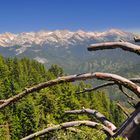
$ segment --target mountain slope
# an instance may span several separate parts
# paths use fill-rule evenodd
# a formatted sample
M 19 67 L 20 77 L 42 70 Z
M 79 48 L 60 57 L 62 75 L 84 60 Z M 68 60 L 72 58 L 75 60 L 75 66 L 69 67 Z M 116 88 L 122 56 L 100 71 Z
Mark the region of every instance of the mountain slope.
M 1 54 L 7 57 L 12 57 L 16 56 L 20 58 L 24 57 L 28 57 L 37 60 L 38 62 L 43 63 L 48 67 L 52 64 L 57 64 L 64 67 L 65 71 L 71 73 L 75 73 L 91 71 L 103 71 L 112 72 L 116 73 L 116 72 L 120 73 L 121 69 L 129 69 L 129 68 L 133 69 L 133 65 L 139 65 L 139 58 L 137 55 L 126 52 L 120 51 L 119 49 L 94 52 L 88 52 L 86 47 L 90 45 L 97 42 L 116 41 L 120 40 L 120 39 L 134 43 L 133 38 L 135 35 L 132 33 L 126 32 L 119 30 L 115 29 L 111 29 L 111 30 L 103 32 L 86 32 L 82 31 L 72 32 L 67 30 L 45 31 L 38 32 L 20 33 L 19 34 L 5 33 L 0 35 L 0 50 Z

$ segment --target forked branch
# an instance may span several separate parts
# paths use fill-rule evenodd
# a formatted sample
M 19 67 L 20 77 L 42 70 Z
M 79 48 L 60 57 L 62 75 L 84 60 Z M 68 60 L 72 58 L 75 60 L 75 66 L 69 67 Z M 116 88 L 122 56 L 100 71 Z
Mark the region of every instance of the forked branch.
M 88 46 L 88 51 L 93 51 L 107 49 L 113 49 L 120 48 L 126 51 L 129 51 L 137 54 L 140 55 L 140 46 L 132 44 L 133 43 L 125 42 L 108 42 L 104 43 L 100 43 L 92 44 L 89 48 Z
M 115 131 L 117 127 L 107 119 L 104 115 L 99 112 L 95 110 L 87 109 L 83 109 L 81 110 L 77 110 L 65 111 L 66 114 L 89 114 L 93 116 L 100 121 L 100 122 L 113 131 Z
M 106 82 L 108 83 L 104 83 L 95 87 L 91 88 L 84 88 L 84 90 L 83 91 L 75 92 L 79 94 L 80 93 L 90 92 L 96 90 L 100 89 L 101 88 L 108 87 L 106 86 L 118 85 L 119 87 L 119 88 L 124 95 L 130 99 L 135 101 L 138 102 L 133 96 L 131 96 L 124 91 L 122 85 L 114 82 Z
M 40 136 L 47 134 L 47 133 L 59 130 L 64 129 L 71 127 L 78 126 L 87 126 L 93 128 L 99 129 L 104 131 L 108 136 L 113 136 L 114 134 L 110 129 L 101 124 L 95 122 L 83 120 L 84 121 L 76 121 L 68 122 L 57 125 L 55 125 L 51 127 L 47 128 L 32 134 L 28 136 L 21 139 L 22 140 L 28 140 L 33 139 Z

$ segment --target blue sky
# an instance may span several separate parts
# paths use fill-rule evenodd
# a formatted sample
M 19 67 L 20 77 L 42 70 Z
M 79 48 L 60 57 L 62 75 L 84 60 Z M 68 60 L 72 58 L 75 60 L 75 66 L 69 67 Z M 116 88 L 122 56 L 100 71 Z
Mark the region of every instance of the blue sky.
M 74 31 L 81 29 L 87 31 L 101 31 L 106 30 L 112 28 L 117 28 L 136 32 L 140 32 L 140 0 L 0 0 L 0 33 L 7 32 L 11 32 L 16 33 L 21 32 L 34 31 L 47 30 L 66 29 Z

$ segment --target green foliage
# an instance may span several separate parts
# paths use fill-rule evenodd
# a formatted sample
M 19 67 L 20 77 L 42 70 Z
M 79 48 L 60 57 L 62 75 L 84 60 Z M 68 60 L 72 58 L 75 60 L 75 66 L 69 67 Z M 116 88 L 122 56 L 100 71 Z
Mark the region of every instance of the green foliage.
M 68 115 L 64 114 L 64 111 L 69 110 L 77 109 L 81 109 L 84 107 L 98 110 L 114 122 L 115 124 L 120 125 L 120 124 L 124 118 L 124 116 L 118 109 L 105 93 L 101 92 L 94 92 L 82 94 L 76 94 L 76 92 L 81 90 L 86 87 L 90 87 L 91 86 L 82 82 L 74 84 L 70 83 L 65 83 L 36 92 L 29 95 L 15 104 L 10 105 L 12 106 L 7 107 L 0 112 L 0 125 L 3 125 L 3 127 L 0 127 L 0 139 L 7 139 L 7 136 L 11 137 L 11 140 L 17 140 L 32 133 L 43 129 L 52 125 L 57 124 L 68 121 L 78 120 L 82 120 L 86 119 L 89 120 L 98 121 L 91 116 L 83 115 Z M 21 91 L 26 87 L 30 87 L 35 84 L 52 79 L 56 78 L 60 76 L 64 75 L 63 69 L 57 65 L 53 65 L 50 69 L 46 70 L 43 65 L 35 61 L 26 58 L 19 60 L 15 58 L 13 59 L 8 58 L 7 60 L 2 57 L 0 57 L 0 86 L 1 84 L 0 93 L 0 99 L 6 99 L 12 96 L 17 94 Z M 83 130 L 79 133 L 75 133 L 71 131 L 67 130 L 62 130 L 54 133 L 50 133 L 40 138 L 37 138 L 37 140 L 51 139 L 54 138 L 62 140 L 71 140 L 69 139 L 76 140 L 101 140 L 105 138 L 104 134 L 97 130 L 85 127 L 78 127 L 78 129 Z M 9 127 L 4 127 L 6 123 Z
M 113 138 L 110 140 L 128 140 L 125 138 L 118 137 L 117 138 Z

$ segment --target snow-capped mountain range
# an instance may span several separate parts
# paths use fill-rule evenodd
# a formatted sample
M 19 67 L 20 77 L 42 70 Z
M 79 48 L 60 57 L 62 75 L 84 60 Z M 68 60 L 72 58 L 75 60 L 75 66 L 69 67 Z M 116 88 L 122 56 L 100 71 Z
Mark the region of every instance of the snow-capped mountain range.
M 82 42 L 86 40 L 93 39 L 99 41 L 100 41 L 109 36 L 117 36 L 120 38 L 130 38 L 130 33 L 124 32 L 120 30 L 115 29 L 111 29 L 111 30 L 103 32 L 85 32 L 81 30 L 74 32 L 73 32 L 66 30 L 47 31 L 33 32 L 27 32 L 16 34 L 9 33 L 7 32 L 3 34 L 0 34 L 0 46 L 3 47 L 19 46 L 19 48 L 15 51 L 17 51 L 17 55 L 24 52 L 29 47 L 31 47 L 35 45 L 42 46 L 47 45 L 51 45 L 55 47 L 59 47 L 62 46 L 67 47 L 71 45 L 75 45 L 78 42 Z
M 109 52 L 104 51 L 97 53 L 99 52 L 93 53 L 95 52 L 88 52 L 86 48 L 91 44 L 98 42 L 113 41 L 117 41 L 121 39 L 124 40 L 131 42 L 135 42 L 133 40 L 135 34 L 129 32 L 125 32 L 117 29 L 112 29 L 104 32 L 86 32 L 81 30 L 73 32 L 68 30 L 45 31 L 35 32 L 27 32 L 15 34 L 6 32 L 7 33 L 0 34 L 0 53 L 6 57 L 15 57 L 15 56 L 20 58 L 24 57 L 28 57 L 37 60 L 37 61 L 46 65 L 57 64 L 61 65 L 65 69 L 71 72 L 72 69 L 76 69 L 73 71 L 83 71 L 83 66 L 85 69 L 85 71 L 91 68 L 91 67 L 95 67 L 91 60 L 97 60 L 97 65 L 99 65 L 98 62 L 105 61 L 105 59 L 110 57 L 110 62 L 112 62 L 112 59 L 116 59 L 118 62 L 118 56 L 116 56 L 116 53 L 112 53 L 108 54 Z M 124 61 L 124 65 L 127 60 L 128 57 L 127 53 L 124 59 L 121 59 Z M 124 56 L 120 54 L 120 58 Z M 106 60 L 105 64 L 106 64 L 108 60 Z

